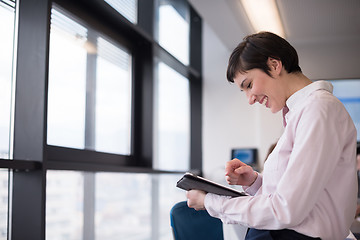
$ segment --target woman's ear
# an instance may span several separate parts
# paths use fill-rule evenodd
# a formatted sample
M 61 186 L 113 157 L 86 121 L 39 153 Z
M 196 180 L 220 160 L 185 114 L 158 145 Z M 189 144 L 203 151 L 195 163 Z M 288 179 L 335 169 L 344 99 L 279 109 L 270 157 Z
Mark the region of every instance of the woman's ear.
M 270 69 L 270 72 L 274 73 L 278 75 L 281 73 L 282 68 L 282 64 L 281 60 L 280 60 L 273 58 L 269 57 L 267 63 Z

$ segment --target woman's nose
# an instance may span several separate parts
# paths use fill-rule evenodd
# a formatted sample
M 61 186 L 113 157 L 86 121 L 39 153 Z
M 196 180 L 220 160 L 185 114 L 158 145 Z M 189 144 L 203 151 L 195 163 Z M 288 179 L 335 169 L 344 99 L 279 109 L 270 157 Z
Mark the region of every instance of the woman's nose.
M 251 105 L 255 103 L 256 101 L 256 96 L 248 92 L 246 93 L 248 100 L 249 104 Z

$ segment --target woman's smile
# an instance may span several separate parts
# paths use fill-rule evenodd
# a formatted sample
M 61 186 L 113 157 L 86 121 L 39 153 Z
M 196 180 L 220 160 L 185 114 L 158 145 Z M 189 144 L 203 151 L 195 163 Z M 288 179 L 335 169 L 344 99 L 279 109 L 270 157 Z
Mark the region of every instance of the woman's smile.
M 260 104 L 268 108 L 269 108 L 268 104 L 268 100 L 269 100 L 267 96 L 264 96 L 259 102 Z

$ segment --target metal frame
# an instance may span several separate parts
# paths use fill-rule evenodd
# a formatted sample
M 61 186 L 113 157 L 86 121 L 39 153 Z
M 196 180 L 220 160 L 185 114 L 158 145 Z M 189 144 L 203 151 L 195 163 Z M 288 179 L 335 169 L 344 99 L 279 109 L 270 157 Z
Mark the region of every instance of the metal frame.
M 33 161 L 37 161 L 40 165 L 44 160 L 44 154 L 46 134 L 46 112 L 48 60 L 49 26 L 50 3 L 46 0 L 28 0 L 18 2 L 18 33 L 16 73 L 16 84 L 14 118 L 14 127 L 13 158 L 31 162 L 36 165 Z M 31 171 L 13 171 L 12 188 L 9 215 L 10 213 L 9 232 L 12 240 L 29 239 L 45 239 L 45 200 L 46 190 L 45 185 L 46 179 L 44 165 L 41 169 L 36 168 Z M 12 160 L 16 163 L 22 165 L 20 161 Z

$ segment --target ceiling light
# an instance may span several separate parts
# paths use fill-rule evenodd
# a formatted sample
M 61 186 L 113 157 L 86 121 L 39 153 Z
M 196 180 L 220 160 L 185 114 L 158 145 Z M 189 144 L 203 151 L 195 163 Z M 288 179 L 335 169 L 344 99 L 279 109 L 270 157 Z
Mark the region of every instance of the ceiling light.
M 240 0 L 254 29 L 256 32 L 263 31 L 267 31 L 272 32 L 280 36 L 285 37 L 285 35 L 280 16 L 275 0 Z

